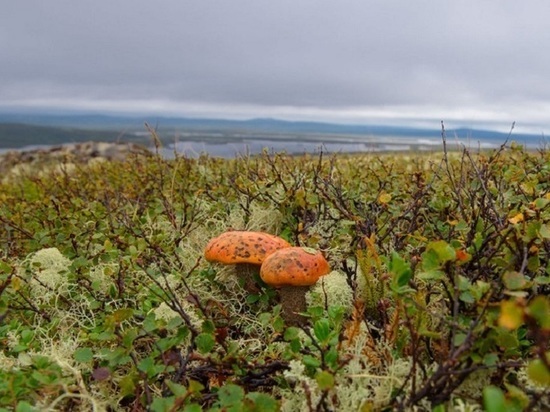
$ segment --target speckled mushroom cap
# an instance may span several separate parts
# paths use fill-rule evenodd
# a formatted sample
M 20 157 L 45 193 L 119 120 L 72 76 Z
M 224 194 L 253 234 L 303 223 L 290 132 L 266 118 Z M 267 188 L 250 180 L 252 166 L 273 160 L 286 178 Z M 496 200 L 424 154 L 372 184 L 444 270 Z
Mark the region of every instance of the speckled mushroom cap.
M 280 249 L 285 248 L 289 248 L 291 245 L 283 239 L 274 235 L 262 232 L 240 231 L 228 231 L 210 240 L 205 249 L 204 255 L 206 259 L 211 262 L 217 262 L 225 264 L 247 263 L 258 264 L 262 264 L 267 256 Z
M 309 286 L 314 284 L 322 276 L 327 275 L 330 271 L 330 267 L 328 263 L 321 252 L 311 248 L 297 247 L 290 247 L 274 252 L 266 258 L 260 269 L 260 275 L 263 281 L 267 284 L 274 287 L 293 286 Z

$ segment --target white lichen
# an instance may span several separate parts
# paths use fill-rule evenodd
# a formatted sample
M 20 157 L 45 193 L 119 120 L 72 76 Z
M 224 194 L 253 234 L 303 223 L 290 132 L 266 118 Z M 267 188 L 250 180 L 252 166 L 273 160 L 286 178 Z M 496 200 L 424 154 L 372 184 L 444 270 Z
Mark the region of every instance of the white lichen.
M 289 383 L 294 384 L 306 380 L 312 380 L 305 376 L 305 365 L 301 361 L 297 360 L 291 360 L 288 365 L 288 369 L 283 372 L 283 376 Z
M 387 406 L 395 394 L 395 390 L 405 385 L 406 389 L 411 383 L 405 383 L 409 377 L 412 365 L 412 359 L 408 358 L 397 359 L 391 356 L 391 345 L 383 341 L 377 341 L 378 346 L 375 350 L 368 346 L 368 342 L 372 341 L 367 327 L 363 326 L 353 340 L 341 347 L 340 355 L 346 359 L 345 365 L 334 375 L 335 383 L 325 400 L 331 410 L 379 410 Z M 278 393 L 282 400 L 281 411 L 308 410 L 309 404 L 315 408 L 323 393 L 313 376 L 308 375 L 305 365 L 299 360 L 289 361 L 289 369 L 282 374 L 290 385 L 290 389 L 283 389 Z M 376 350 L 380 354 L 367 357 L 366 351 Z M 374 360 L 377 356 L 384 359 Z M 416 378 L 421 379 L 420 375 Z
M 480 389 L 490 385 L 491 383 L 491 376 L 493 372 L 488 369 L 481 369 L 470 374 L 459 387 L 456 391 L 455 395 L 469 399 L 473 399 L 480 397 Z
M 20 337 L 16 330 L 9 330 L 6 335 L 6 342 L 8 349 L 12 349 L 19 344 L 20 338 Z
M 203 320 L 199 314 L 197 308 L 189 302 L 185 299 L 177 301 L 187 316 L 191 324 L 195 329 L 200 330 L 202 326 Z M 182 316 L 179 313 L 170 307 L 166 302 L 162 302 L 159 306 L 152 310 L 155 316 L 155 319 L 159 320 L 167 324 L 174 319 Z
M 310 288 L 310 289 L 306 294 L 306 301 L 309 306 L 318 306 L 327 308 L 337 306 L 343 307 L 348 314 L 353 310 L 353 291 L 348 283 L 347 277 L 343 272 L 335 270 L 320 278 L 318 282 Z
M 93 289 L 100 291 L 106 294 L 113 283 L 114 276 L 119 270 L 119 263 L 108 263 L 100 264 L 91 268 L 89 274 Z
M 158 307 L 153 310 L 154 316 L 155 314 L 155 319 L 160 320 L 161 320 L 167 323 L 171 321 L 172 319 L 177 318 L 180 316 L 176 311 L 171 308 L 164 302 L 162 302 Z
M 532 391 L 541 392 L 548 388 L 543 385 L 533 381 L 528 375 L 527 370 L 528 365 L 526 364 L 519 368 L 517 372 L 517 378 L 520 384 L 524 387 Z
M 33 299 L 39 302 L 47 302 L 51 299 L 67 293 L 69 289 L 70 283 L 67 275 L 71 260 L 62 255 L 60 251 L 56 248 L 46 248 L 38 251 L 28 256 L 23 265 L 32 276 L 29 282 L 33 295 Z
M 280 211 L 272 207 L 268 207 L 255 203 L 251 203 L 249 210 L 250 213 L 246 229 L 252 231 L 260 231 L 278 235 L 278 233 L 282 224 L 283 216 Z
M 5 371 L 8 370 L 16 369 L 16 367 L 17 361 L 12 357 L 6 357 L 4 351 L 0 351 L 0 368 Z

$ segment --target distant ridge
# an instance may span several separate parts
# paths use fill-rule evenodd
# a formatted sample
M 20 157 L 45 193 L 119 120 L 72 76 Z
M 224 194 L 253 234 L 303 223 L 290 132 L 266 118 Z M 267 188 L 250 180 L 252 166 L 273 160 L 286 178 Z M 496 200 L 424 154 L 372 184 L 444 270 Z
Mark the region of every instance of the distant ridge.
M 318 136 L 321 141 L 324 135 L 342 135 L 357 138 L 361 136 L 372 137 L 434 138 L 439 139 L 442 131 L 437 126 L 432 129 L 396 126 L 339 124 L 307 121 L 289 121 L 270 118 L 257 118 L 246 120 L 211 119 L 197 118 L 150 116 L 121 116 L 98 114 L 52 114 L 30 113 L 0 113 L 0 148 L 15 147 L 37 144 L 54 144 L 83 141 L 84 139 L 113 141 L 121 137 L 135 141 L 136 133 L 143 135 L 146 131 L 145 122 L 166 136 L 173 136 L 175 132 L 182 132 L 235 134 L 242 133 L 250 135 L 259 134 L 266 134 L 272 137 L 278 133 L 288 135 L 308 134 Z M 446 135 L 450 141 L 456 136 L 462 140 L 500 142 L 504 142 L 509 134 L 487 130 L 459 128 L 447 130 Z M 541 141 L 541 135 L 512 133 L 511 140 L 535 144 Z
M 89 141 L 95 141 L 116 142 L 121 137 L 119 132 L 112 130 L 92 130 L 64 127 L 42 126 L 29 124 L 9 123 L 0 123 L 0 148 L 7 149 L 14 149 L 27 146 L 40 145 L 56 145 Z

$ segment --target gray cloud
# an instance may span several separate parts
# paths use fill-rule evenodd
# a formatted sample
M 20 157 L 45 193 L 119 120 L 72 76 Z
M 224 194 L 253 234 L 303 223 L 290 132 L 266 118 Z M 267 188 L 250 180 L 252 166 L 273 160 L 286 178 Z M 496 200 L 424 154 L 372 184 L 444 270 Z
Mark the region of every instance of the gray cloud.
M 510 0 L 495 2 L 469 0 L 460 2 L 420 1 L 300 0 L 166 1 L 123 0 L 115 1 L 28 0 L 6 3 L 0 15 L 0 103 L 3 107 L 18 104 L 94 105 L 142 110 L 198 106 L 217 115 L 233 114 L 241 108 L 241 116 L 284 112 L 281 107 L 294 108 L 296 117 L 329 116 L 369 121 L 368 113 L 391 110 L 398 117 L 414 117 L 411 113 L 439 107 L 438 114 L 459 120 L 462 113 L 478 110 L 488 116 L 493 112 L 514 115 L 515 106 L 522 106 L 517 116 L 526 116 L 525 122 L 549 127 L 550 121 L 539 114 L 541 107 L 550 108 L 550 85 L 546 75 L 550 62 L 550 31 L 545 29 L 550 3 L 544 0 L 519 2 Z

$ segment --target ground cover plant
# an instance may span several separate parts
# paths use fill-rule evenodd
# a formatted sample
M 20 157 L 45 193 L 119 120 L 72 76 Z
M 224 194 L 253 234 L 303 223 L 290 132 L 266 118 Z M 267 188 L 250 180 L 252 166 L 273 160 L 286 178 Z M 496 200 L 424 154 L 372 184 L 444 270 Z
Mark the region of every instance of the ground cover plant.
M 133 156 L 122 162 L 63 163 L 35 169 L 18 168 L 2 176 L 0 187 L 0 410 L 125 411 L 246 411 L 517 410 L 544 410 L 550 406 L 550 276 L 550 153 L 544 149 L 531 153 L 513 144 L 488 152 L 466 149 L 443 153 L 291 156 L 273 153 L 222 160 L 205 156 L 195 159 Z M 270 232 L 295 245 L 322 250 L 333 271 L 308 291 L 305 320 L 297 325 L 284 324 L 276 291 L 262 283 L 257 274 L 255 287 L 244 287 L 233 266 L 215 265 L 202 258 L 208 240 L 227 230 L 246 230 Z

